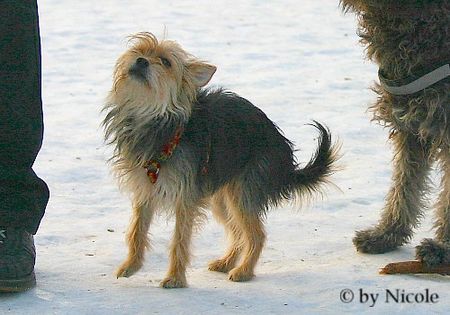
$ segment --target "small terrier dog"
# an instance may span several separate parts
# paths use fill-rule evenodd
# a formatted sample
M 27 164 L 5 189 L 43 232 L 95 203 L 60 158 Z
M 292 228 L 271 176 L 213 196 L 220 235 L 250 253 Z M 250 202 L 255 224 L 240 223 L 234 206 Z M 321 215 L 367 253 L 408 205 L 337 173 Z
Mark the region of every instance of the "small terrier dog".
M 345 11 L 354 11 L 358 17 L 361 42 L 367 46 L 367 56 L 378 64 L 380 81 L 374 88 L 378 95 L 378 100 L 370 107 L 375 119 L 390 128 L 391 132 L 390 138 L 395 148 L 394 169 L 392 183 L 380 221 L 375 227 L 357 232 L 353 242 L 358 251 L 369 253 L 382 253 L 390 251 L 408 242 L 413 234 L 413 229 L 419 225 L 429 190 L 428 175 L 433 162 L 438 162 L 442 171 L 441 193 L 436 204 L 435 239 L 425 239 L 416 248 L 416 258 L 427 266 L 450 265 L 450 77 L 449 73 L 450 51 L 450 0 L 423 0 L 417 1 L 407 0 L 339 0 Z M 421 84 L 430 78 L 434 80 L 427 84 Z
M 329 130 L 315 121 L 314 125 L 320 132 L 319 146 L 312 159 L 304 168 L 299 168 L 293 154 L 293 144 L 282 135 L 277 127 L 264 113 L 245 99 L 221 89 L 214 90 L 202 89 L 210 80 L 216 70 L 215 66 L 202 62 L 182 49 L 176 42 L 168 40 L 159 41 L 152 33 L 138 33 L 131 38 L 131 47 L 118 59 L 114 73 L 114 83 L 104 109 L 107 113 L 103 123 L 105 130 L 105 137 L 115 148 L 111 163 L 121 186 L 131 192 L 133 207 L 133 215 L 127 238 L 129 249 L 128 257 L 117 271 L 117 277 L 129 277 L 141 268 L 144 258 L 144 250 L 150 246 L 147 236 L 150 223 L 156 211 L 164 209 L 175 215 L 176 225 L 170 249 L 170 265 L 166 278 L 159 284 L 165 288 L 178 288 L 187 286 L 185 272 L 190 260 L 189 248 L 193 229 L 204 216 L 204 209 L 210 206 L 216 219 L 224 225 L 231 242 L 228 250 L 223 257 L 209 264 L 209 270 L 228 273 L 231 281 L 246 281 L 254 277 L 254 269 L 265 242 L 263 219 L 269 207 L 278 205 L 282 200 L 297 196 L 306 197 L 317 191 L 332 172 L 337 150 L 332 144 Z

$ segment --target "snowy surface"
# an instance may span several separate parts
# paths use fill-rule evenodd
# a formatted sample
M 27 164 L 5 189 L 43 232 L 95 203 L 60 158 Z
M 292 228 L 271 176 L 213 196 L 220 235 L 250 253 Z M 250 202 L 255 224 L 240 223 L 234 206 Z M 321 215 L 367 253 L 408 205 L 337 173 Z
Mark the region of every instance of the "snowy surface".
M 89 1 L 41 0 L 40 9 L 43 55 L 43 94 L 46 128 L 44 145 L 35 166 L 36 172 L 50 184 L 51 196 L 46 215 L 35 239 L 38 252 L 36 271 L 39 286 L 26 293 L 0 296 L 0 314 L 278 314 L 401 313 L 416 314 L 445 313 L 450 309 L 449 278 L 441 276 L 380 276 L 377 269 L 392 261 L 413 259 L 415 245 L 423 238 L 433 236 L 431 215 L 427 216 L 411 243 L 391 253 L 376 256 L 357 254 L 351 242 L 355 230 L 370 226 L 377 221 L 391 177 L 391 149 L 387 141 L 387 130 L 371 122 L 366 107 L 376 96 L 368 88 L 376 77 L 376 67 L 364 59 L 363 48 L 357 42 L 355 17 L 340 13 L 337 0 L 229 1 L 199 1 L 103 0 Z M 266 112 L 297 145 L 299 161 L 307 161 L 316 146 L 314 128 L 305 125 L 313 119 L 326 123 L 343 144 L 342 170 L 332 179 L 339 188 L 330 188 L 325 198 L 299 210 L 289 205 L 272 210 L 267 220 L 268 242 L 257 266 L 255 279 L 247 283 L 231 283 L 224 274 L 207 271 L 207 262 L 221 255 L 226 246 L 222 227 L 210 218 L 193 241 L 193 262 L 188 271 L 189 289 L 164 290 L 157 287 L 167 268 L 167 250 L 174 222 L 161 217 L 151 227 L 152 249 L 141 272 L 128 279 L 116 279 L 112 273 L 126 255 L 124 237 L 130 214 L 130 203 L 127 197 L 119 192 L 106 163 L 111 149 L 103 146 L 100 109 L 111 84 L 111 72 L 116 59 L 126 46 L 126 36 L 139 31 L 150 31 L 178 41 L 190 52 L 218 66 L 218 71 L 210 84 L 228 88 L 249 99 Z M 427 289 L 440 296 L 436 304 L 384 303 L 385 289 L 422 293 Z M 359 302 L 359 289 L 381 296 L 375 305 Z M 340 291 L 347 288 L 355 291 L 355 300 L 347 305 L 340 301 Z M 438 183 L 439 174 L 433 173 L 434 183 Z

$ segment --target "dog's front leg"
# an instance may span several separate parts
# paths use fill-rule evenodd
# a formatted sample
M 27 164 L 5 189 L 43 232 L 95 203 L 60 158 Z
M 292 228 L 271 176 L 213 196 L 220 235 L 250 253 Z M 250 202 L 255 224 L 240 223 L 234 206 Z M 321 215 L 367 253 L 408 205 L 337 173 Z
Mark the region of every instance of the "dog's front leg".
M 186 276 L 185 273 L 190 261 L 190 249 L 189 249 L 192 236 L 193 226 L 198 212 L 193 208 L 180 205 L 176 207 L 176 219 L 175 230 L 170 249 L 170 253 L 169 257 L 170 261 L 169 265 L 169 269 L 165 278 L 160 284 L 161 287 L 166 288 L 181 288 L 187 286 Z
M 353 242 L 358 251 L 368 253 L 384 253 L 404 244 L 411 238 L 414 229 L 419 223 L 418 219 L 420 216 L 424 207 L 424 192 L 427 187 L 427 177 L 430 166 L 429 148 L 418 140 L 415 136 L 408 133 L 396 132 L 392 138 L 395 150 L 393 182 L 386 199 L 385 207 L 378 225 L 370 229 L 357 232 Z
M 127 258 L 116 272 L 117 278 L 122 277 L 129 277 L 139 270 L 143 265 L 145 250 L 149 248 L 150 244 L 148 238 L 148 231 L 154 212 L 154 208 L 147 204 L 148 205 L 133 205 L 133 212 L 132 221 L 127 236 L 128 249 L 129 249 Z

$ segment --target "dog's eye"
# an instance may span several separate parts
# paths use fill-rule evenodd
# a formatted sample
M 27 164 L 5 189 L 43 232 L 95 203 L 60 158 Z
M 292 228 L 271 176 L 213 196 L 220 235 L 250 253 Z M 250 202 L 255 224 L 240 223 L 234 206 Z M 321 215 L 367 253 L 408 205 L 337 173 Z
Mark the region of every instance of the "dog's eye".
M 160 57 L 160 59 L 163 65 L 169 68 L 170 66 L 171 68 L 171 64 L 169 60 L 163 57 Z

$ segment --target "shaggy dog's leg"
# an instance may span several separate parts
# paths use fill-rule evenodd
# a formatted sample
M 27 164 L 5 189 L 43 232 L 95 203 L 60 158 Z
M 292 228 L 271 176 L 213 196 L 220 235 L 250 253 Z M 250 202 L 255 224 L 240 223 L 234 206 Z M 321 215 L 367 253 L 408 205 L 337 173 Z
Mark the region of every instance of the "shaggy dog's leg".
M 262 251 L 266 238 L 262 219 L 259 213 L 250 211 L 244 208 L 239 197 L 239 194 L 233 193 L 235 194 L 228 194 L 227 204 L 229 211 L 239 228 L 244 243 L 244 247 L 242 251 L 242 261 L 239 266 L 236 267 L 229 271 L 229 279 L 233 281 L 247 281 L 254 277 L 254 269 L 257 262 Z
M 141 268 L 144 260 L 145 249 L 149 247 L 149 242 L 147 234 L 154 212 L 153 208 L 151 206 L 135 205 L 133 208 L 133 215 L 131 224 L 127 236 L 127 241 L 129 250 L 127 259 L 125 261 L 119 268 L 116 273 L 117 277 L 129 277 Z
M 437 228 L 436 235 L 436 239 L 442 242 L 450 243 L 450 155 L 442 150 L 441 155 L 441 163 L 443 171 L 441 186 L 442 191 L 441 191 L 437 205 L 437 220 L 434 226 Z
M 190 246 L 194 224 L 196 219 L 198 216 L 198 209 L 190 206 L 178 205 L 175 210 L 176 219 L 174 236 L 171 242 L 169 260 L 170 258 L 169 269 L 165 278 L 160 284 L 161 287 L 166 288 L 181 288 L 187 286 L 186 275 L 185 276 L 186 268 L 190 262 Z
M 242 234 L 232 215 L 227 209 L 225 198 L 222 192 L 217 192 L 212 199 L 212 208 L 213 214 L 218 221 L 224 225 L 230 244 L 226 254 L 220 259 L 210 262 L 208 266 L 209 270 L 227 273 L 234 267 L 242 249 L 243 244 L 242 239 Z
M 422 213 L 424 205 L 424 198 L 423 193 L 427 186 L 427 177 L 430 165 L 429 156 L 429 149 L 418 141 L 413 135 L 396 132 L 392 137 L 395 150 L 393 182 L 390 190 L 387 196 L 385 207 L 378 225 L 373 228 L 362 231 L 357 231 L 353 242 L 358 251 L 368 253 L 384 253 L 404 244 L 411 238 L 413 230 L 419 224 L 418 219 Z
M 437 228 L 435 240 L 429 239 L 424 239 L 419 246 L 416 247 L 416 257 L 429 266 L 433 266 L 443 264 L 450 264 L 450 157 L 446 151 L 442 150 L 440 158 L 443 172 L 441 187 L 442 190 L 439 196 L 439 199 L 436 206 L 437 219 L 434 226 Z

